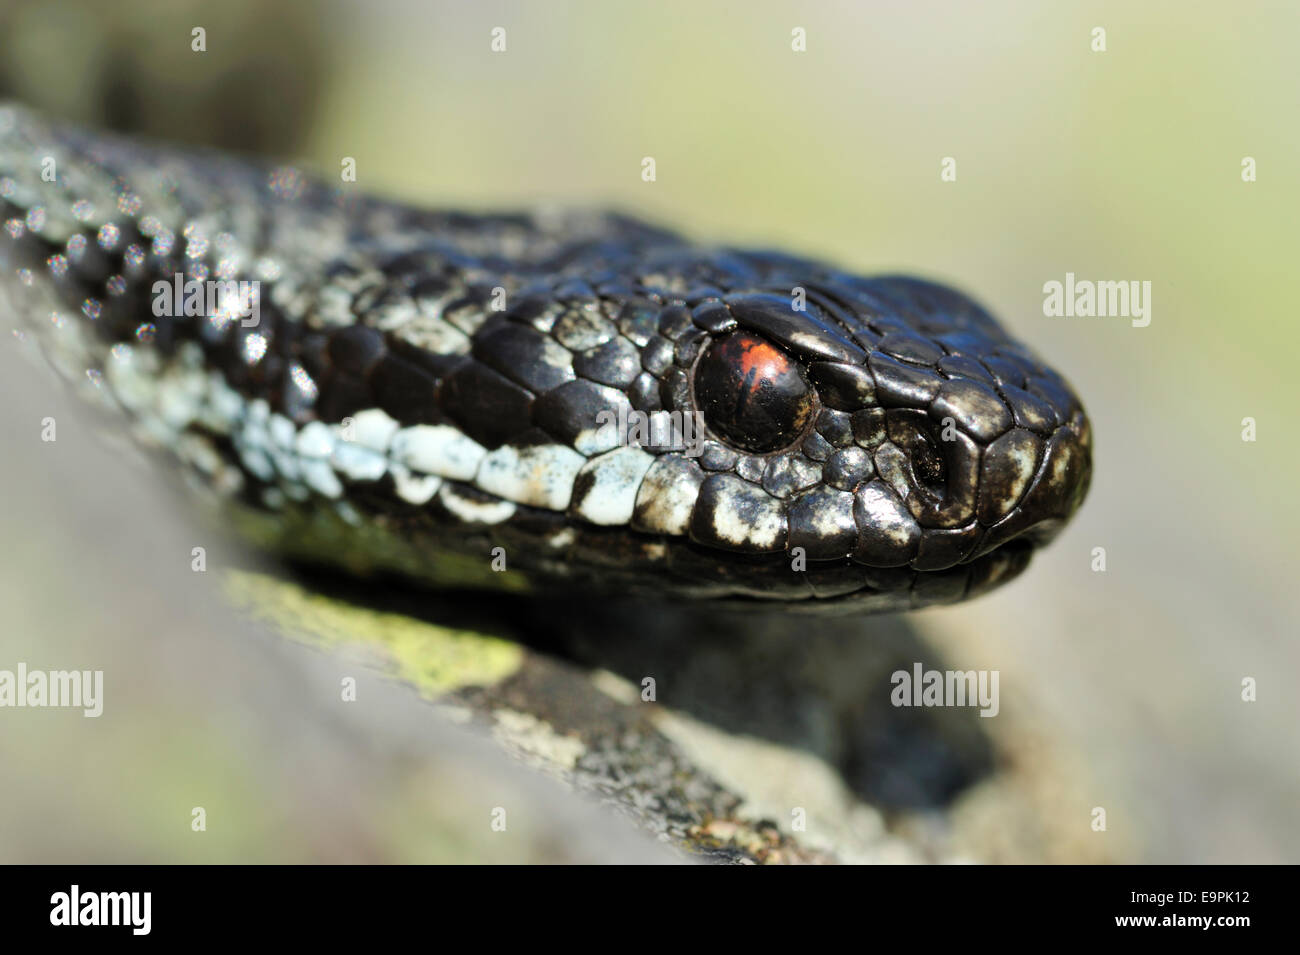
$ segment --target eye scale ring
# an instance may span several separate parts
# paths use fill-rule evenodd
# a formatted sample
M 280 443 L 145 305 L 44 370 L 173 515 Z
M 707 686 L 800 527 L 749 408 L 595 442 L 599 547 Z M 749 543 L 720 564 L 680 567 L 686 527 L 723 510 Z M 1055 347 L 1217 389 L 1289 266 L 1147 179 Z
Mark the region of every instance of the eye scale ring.
M 746 332 L 736 332 L 712 341 L 701 355 L 694 369 L 693 384 L 696 403 L 708 427 L 721 439 L 737 449 L 758 454 L 775 452 L 791 446 L 802 438 L 813 418 L 817 407 L 815 393 L 801 364 L 780 348 L 766 339 Z

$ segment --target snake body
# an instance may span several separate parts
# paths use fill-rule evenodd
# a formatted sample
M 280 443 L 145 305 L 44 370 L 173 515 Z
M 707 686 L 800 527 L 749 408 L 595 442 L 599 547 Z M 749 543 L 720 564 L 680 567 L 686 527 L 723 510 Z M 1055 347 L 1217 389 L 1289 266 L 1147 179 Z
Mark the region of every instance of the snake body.
M 226 504 L 259 543 L 294 557 L 447 585 L 555 588 L 854 612 L 903 609 L 963 599 L 1014 578 L 1082 503 L 1091 470 L 1090 424 L 1071 387 L 967 296 L 937 284 L 899 276 L 867 278 L 782 253 L 702 247 L 627 217 L 587 213 L 471 214 L 427 211 L 317 182 L 296 169 L 164 147 L 51 123 L 21 106 L 0 108 L 0 305 L 59 371 L 124 418 L 138 440 L 181 463 L 194 484 Z M 256 291 L 256 311 L 199 294 L 211 282 L 246 282 Z

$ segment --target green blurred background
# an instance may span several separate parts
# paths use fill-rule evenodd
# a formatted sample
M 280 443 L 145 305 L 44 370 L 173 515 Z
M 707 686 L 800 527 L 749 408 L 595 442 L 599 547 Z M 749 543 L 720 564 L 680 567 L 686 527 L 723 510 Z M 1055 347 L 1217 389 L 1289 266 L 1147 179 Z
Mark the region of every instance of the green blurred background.
M 1300 9 L 1294 3 L 1045 3 L 517 2 L 10 2 L 0 5 L 0 92 L 72 119 L 170 138 L 303 160 L 334 176 L 342 156 L 356 157 L 361 188 L 432 204 L 486 209 L 558 201 L 624 208 L 707 241 L 777 246 L 867 271 L 903 270 L 933 276 L 968 289 L 1070 378 L 1091 412 L 1097 446 L 1092 494 L 1078 519 L 1018 584 L 972 605 L 923 613 L 913 623 L 959 667 L 998 668 L 1097 774 L 1087 804 L 1125 807 L 1109 816 L 1121 858 L 1152 861 L 1300 861 L 1300 755 L 1295 541 L 1300 537 L 1300 503 L 1292 489 L 1298 457 L 1288 410 L 1299 340 L 1292 289 L 1300 192 L 1300 73 L 1294 68 Z M 1069 272 L 1088 279 L 1151 281 L 1153 321 L 1044 318 L 1042 285 Z M 1259 702 L 1240 701 L 1242 678 L 1259 681 Z M 207 29 L 207 53 L 190 51 L 190 29 Z M 1258 420 L 1258 442 L 1241 441 L 1242 418 Z M 957 181 L 940 181 L 942 158 L 956 158 Z M 492 28 L 506 29 L 506 52 L 490 51 Z M 657 182 L 641 181 L 644 156 L 657 160 Z M 1106 548 L 1107 572 L 1091 571 L 1093 548 Z M 1254 157 L 1259 181 L 1242 182 L 1241 162 Z M 1105 28 L 1107 52 L 1091 51 L 1093 27 Z M 806 29 L 807 52 L 791 51 L 793 28 Z

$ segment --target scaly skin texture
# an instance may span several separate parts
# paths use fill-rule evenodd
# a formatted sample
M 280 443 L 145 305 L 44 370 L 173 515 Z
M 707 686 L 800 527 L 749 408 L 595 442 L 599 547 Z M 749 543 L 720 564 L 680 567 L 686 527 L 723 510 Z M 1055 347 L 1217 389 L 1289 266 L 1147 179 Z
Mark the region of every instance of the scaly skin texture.
M 473 215 L 424 211 L 325 186 L 290 168 L 178 151 L 51 124 L 19 107 L 0 107 L 0 292 L 55 366 L 97 400 L 126 412 L 134 436 L 180 461 L 258 543 L 290 556 L 445 585 L 609 591 L 858 613 L 961 600 L 1013 578 L 1079 507 L 1090 479 L 1091 438 L 1083 407 L 1066 383 L 963 294 L 905 277 L 863 278 L 780 253 L 704 248 L 623 217 L 592 214 Z M 216 280 L 255 283 L 256 307 L 194 294 Z

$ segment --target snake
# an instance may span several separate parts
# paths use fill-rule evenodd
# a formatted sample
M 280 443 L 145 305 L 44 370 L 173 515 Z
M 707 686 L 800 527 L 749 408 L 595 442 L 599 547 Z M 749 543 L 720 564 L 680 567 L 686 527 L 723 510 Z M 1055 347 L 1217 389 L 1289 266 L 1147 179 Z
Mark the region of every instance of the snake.
M 286 559 L 435 587 L 704 601 L 759 610 L 870 614 L 961 601 L 1014 580 L 1081 506 L 1092 475 L 1092 429 L 1080 399 L 1065 379 L 966 294 L 932 280 L 902 275 L 865 276 L 785 252 L 700 244 L 622 213 L 543 206 L 521 213 L 433 211 L 365 193 L 350 181 L 329 182 L 298 167 L 157 143 L 57 122 L 19 104 L 0 104 L 0 308 L 17 338 L 150 454 L 167 461 L 251 543 Z

